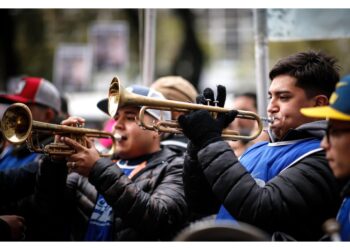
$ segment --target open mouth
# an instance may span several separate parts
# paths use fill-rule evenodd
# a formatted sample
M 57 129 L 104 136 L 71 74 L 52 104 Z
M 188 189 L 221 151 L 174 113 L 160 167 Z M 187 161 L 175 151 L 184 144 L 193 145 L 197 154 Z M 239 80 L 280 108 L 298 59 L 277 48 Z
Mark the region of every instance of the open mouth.
M 117 142 L 118 141 L 126 140 L 128 138 L 124 135 L 116 134 L 114 134 L 114 136 Z

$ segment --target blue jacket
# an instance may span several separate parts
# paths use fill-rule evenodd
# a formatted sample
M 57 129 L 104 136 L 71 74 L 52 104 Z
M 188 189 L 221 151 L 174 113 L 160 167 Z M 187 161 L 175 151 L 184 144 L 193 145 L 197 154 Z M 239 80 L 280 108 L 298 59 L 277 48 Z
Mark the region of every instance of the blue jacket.
M 40 154 L 31 152 L 27 149 L 23 147 L 27 147 L 24 145 L 20 148 L 16 148 L 12 145 L 6 147 L 2 153 L 1 155 L 0 162 L 0 171 L 11 169 L 19 168 L 31 162 L 36 161 L 40 158 Z
M 342 204 L 338 212 L 337 216 L 337 220 L 339 223 L 341 227 L 340 234 L 342 242 L 343 241 L 350 241 L 350 182 L 348 182 L 346 186 L 344 188 L 342 192 L 343 200 Z
M 241 163 L 247 170 L 255 180 L 259 186 L 264 187 L 267 182 L 279 174 L 283 170 L 296 164 L 309 155 L 322 150 L 320 147 L 320 139 L 316 138 L 308 138 L 304 139 L 282 142 L 268 143 L 270 142 L 260 142 L 252 146 L 244 153 L 240 159 Z M 217 220 L 228 219 L 234 219 L 226 210 L 224 206 L 222 206 L 217 216 Z

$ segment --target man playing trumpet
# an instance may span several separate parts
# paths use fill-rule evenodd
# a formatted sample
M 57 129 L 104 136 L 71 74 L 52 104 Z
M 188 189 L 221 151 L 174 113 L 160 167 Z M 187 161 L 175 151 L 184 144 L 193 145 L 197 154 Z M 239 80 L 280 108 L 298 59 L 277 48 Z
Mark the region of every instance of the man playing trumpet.
M 280 240 L 291 236 L 298 240 L 318 240 L 323 234 L 321 226 L 325 220 L 334 216 L 340 204 L 337 193 L 337 184 L 325 157 L 325 153 L 319 145 L 326 129 L 326 122 L 304 117 L 299 110 L 303 107 L 313 107 L 327 105 L 329 97 L 339 79 L 338 68 L 334 59 L 321 53 L 311 52 L 298 53 L 282 59 L 270 71 L 269 103 L 267 112 L 273 121 L 269 129 L 271 141 L 257 143 L 248 149 L 239 160 L 229 146 L 221 137 L 222 131 L 238 115 L 235 110 L 214 118 L 204 109 L 179 117 L 179 123 L 184 133 L 190 140 L 184 167 L 184 182 L 186 198 L 192 211 L 203 216 L 218 212 L 218 219 L 235 219 L 261 228 Z M 196 99 L 202 104 L 209 98 L 214 103 L 214 95 L 212 89 L 207 89 Z M 219 86 L 216 101 L 223 107 L 227 93 L 223 86 Z
M 170 240 L 183 225 L 187 217 L 187 205 L 185 201 L 182 180 L 183 159 L 177 156 L 175 152 L 160 145 L 160 134 L 155 131 L 144 130 L 138 124 L 138 116 L 141 106 L 126 106 L 118 109 L 114 115 L 115 123 L 114 132 L 120 136 L 120 140 L 117 144 L 115 158 L 113 159 L 101 158 L 90 139 L 86 148 L 66 136 L 59 139 L 77 151 L 65 160 L 46 160 L 41 167 L 45 169 L 65 169 L 62 164 L 66 165 L 71 171 L 67 178 L 67 184 L 63 183 L 68 191 L 68 200 L 59 204 L 63 211 L 71 211 L 63 216 L 64 222 L 69 226 L 70 240 L 101 241 L 121 240 L 120 241 Z M 160 99 L 165 99 L 160 93 L 143 86 L 133 85 L 126 89 L 133 93 Z M 147 122 L 157 121 L 163 117 L 170 119 L 170 111 L 148 110 L 145 115 Z M 64 126 L 85 122 L 82 118 L 71 117 L 63 122 Z M 98 103 L 98 107 L 107 114 L 108 100 L 104 99 Z

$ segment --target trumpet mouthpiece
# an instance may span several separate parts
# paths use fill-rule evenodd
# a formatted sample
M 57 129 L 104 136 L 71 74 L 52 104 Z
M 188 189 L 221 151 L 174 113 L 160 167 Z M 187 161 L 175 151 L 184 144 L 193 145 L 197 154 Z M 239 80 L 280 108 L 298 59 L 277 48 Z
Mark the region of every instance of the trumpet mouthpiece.
M 118 134 L 114 134 L 114 139 L 115 137 L 116 141 L 121 141 L 122 137 L 122 136 Z
M 270 123 L 272 124 L 274 121 L 274 117 L 267 117 L 269 118 L 265 117 L 261 117 L 261 119 L 263 122 Z

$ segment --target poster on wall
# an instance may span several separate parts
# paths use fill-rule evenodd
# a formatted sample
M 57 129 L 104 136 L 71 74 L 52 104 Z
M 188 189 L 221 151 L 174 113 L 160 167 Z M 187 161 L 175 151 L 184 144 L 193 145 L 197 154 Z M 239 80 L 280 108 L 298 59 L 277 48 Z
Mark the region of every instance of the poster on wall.
M 91 90 L 92 86 L 91 82 L 91 78 L 93 61 L 93 56 L 92 49 L 90 45 L 80 44 L 60 44 L 56 50 L 54 62 L 54 74 L 53 78 L 55 84 L 61 92 L 73 92 L 86 91 Z
M 128 24 L 124 21 L 117 21 L 115 22 L 109 22 L 105 23 L 98 22 L 91 25 L 89 33 L 89 42 L 93 49 L 94 67 L 97 72 L 102 71 L 113 71 L 126 68 L 129 62 L 129 28 Z

